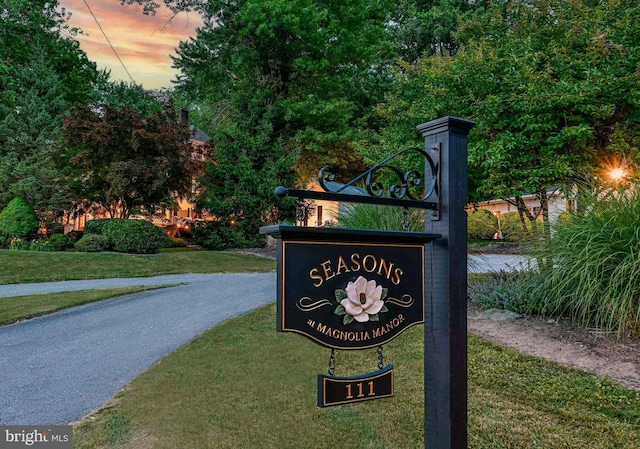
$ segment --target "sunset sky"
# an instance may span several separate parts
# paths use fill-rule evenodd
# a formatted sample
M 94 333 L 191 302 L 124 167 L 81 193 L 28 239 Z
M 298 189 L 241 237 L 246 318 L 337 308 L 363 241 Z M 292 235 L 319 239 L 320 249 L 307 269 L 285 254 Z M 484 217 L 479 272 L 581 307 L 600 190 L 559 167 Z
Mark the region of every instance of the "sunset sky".
M 197 13 L 181 14 L 168 23 L 172 13 L 167 9 L 159 10 L 155 16 L 144 16 L 140 5 L 120 5 L 119 0 L 86 0 L 97 19 L 134 81 L 148 89 L 166 87 L 171 87 L 171 80 L 175 78 L 176 71 L 171 68 L 172 61 L 169 55 L 174 55 L 179 42 L 195 35 L 195 27 L 202 25 Z M 59 0 L 59 5 L 73 13 L 69 25 L 81 28 L 85 34 L 78 37 L 81 46 L 91 60 L 96 62 L 100 69 L 105 68 L 111 70 L 111 80 L 131 81 L 89 11 L 84 0 Z

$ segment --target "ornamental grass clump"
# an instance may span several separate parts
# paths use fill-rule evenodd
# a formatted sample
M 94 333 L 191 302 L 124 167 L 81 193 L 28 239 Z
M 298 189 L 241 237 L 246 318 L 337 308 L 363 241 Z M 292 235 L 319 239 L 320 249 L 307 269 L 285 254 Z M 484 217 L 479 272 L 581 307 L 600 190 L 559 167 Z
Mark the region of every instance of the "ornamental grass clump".
M 408 215 L 403 215 L 405 214 L 402 208 L 390 206 L 384 206 L 365 204 L 360 204 L 342 203 L 336 217 L 339 227 L 344 228 L 363 229 L 386 230 L 390 231 L 393 230 L 402 231 L 405 219 L 409 227 L 409 231 L 418 232 L 424 232 L 423 210 L 410 209 Z
M 552 228 L 552 238 L 544 245 L 540 247 L 538 256 L 546 261 L 539 277 L 532 301 L 532 312 L 554 315 L 568 314 L 575 322 L 615 332 L 619 335 L 640 335 L 640 185 L 635 185 L 626 190 L 612 190 L 586 193 L 579 197 L 581 212 L 572 213 L 568 219 L 558 221 Z

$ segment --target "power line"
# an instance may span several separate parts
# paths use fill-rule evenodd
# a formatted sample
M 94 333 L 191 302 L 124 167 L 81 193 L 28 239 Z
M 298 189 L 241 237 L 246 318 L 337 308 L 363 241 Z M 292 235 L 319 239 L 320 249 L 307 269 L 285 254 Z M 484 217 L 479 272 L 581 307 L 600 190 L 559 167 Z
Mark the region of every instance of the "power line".
M 133 83 L 135 84 L 135 81 L 127 69 L 114 47 L 111 43 L 105 32 L 101 26 L 86 0 L 83 0 L 93 18 L 106 40 L 112 50 L 122 66 L 125 71 Z

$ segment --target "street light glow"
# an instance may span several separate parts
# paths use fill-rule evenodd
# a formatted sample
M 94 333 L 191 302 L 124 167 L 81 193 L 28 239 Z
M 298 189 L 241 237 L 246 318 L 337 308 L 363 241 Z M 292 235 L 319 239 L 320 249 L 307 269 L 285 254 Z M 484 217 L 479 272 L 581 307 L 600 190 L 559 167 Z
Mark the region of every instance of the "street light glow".
M 620 181 L 625 175 L 626 174 L 624 169 L 619 167 L 617 168 L 613 168 L 609 173 L 610 178 L 614 181 Z

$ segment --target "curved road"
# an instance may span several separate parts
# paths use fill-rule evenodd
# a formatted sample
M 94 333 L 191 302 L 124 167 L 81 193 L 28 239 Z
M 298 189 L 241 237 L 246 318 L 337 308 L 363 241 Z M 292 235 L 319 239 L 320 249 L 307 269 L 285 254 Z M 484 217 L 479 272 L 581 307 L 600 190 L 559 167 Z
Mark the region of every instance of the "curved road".
M 162 357 L 220 322 L 274 301 L 276 288 L 276 273 L 193 275 L 101 281 L 75 281 L 17 286 L 0 286 L 1 297 L 39 292 L 149 284 L 186 284 L 89 304 L 0 328 L 0 425 L 43 425 L 64 424 L 79 419 L 102 405 L 127 383 Z

